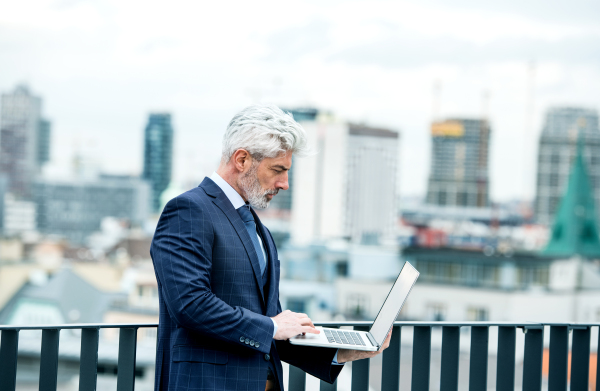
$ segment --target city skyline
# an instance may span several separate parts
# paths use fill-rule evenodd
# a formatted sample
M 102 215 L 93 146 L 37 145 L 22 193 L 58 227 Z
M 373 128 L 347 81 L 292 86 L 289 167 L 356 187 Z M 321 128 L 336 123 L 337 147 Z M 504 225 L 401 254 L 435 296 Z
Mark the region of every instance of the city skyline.
M 44 118 L 40 120 L 40 131 L 46 130 L 47 135 L 44 143 L 46 149 L 43 148 L 36 152 L 38 156 L 39 164 L 42 169 L 46 168 L 41 176 L 53 179 L 64 179 L 77 177 L 79 175 L 75 162 L 82 158 L 86 159 L 87 162 L 93 164 L 92 171 L 95 171 L 97 176 L 101 172 L 107 174 L 137 176 L 144 177 L 144 161 L 146 158 L 144 155 L 145 145 L 148 141 L 148 137 L 147 133 L 153 118 L 168 116 L 168 127 L 171 133 L 170 137 L 171 149 L 173 142 L 173 131 L 171 125 L 171 113 L 166 113 L 155 110 L 149 111 L 146 115 L 146 125 L 142 127 L 141 141 L 140 141 L 142 153 L 139 171 L 135 169 L 126 170 L 120 169 L 115 170 L 107 169 L 105 163 L 99 154 L 95 154 L 93 144 L 93 138 L 88 139 L 88 146 L 81 148 L 81 144 L 86 144 L 86 140 L 77 138 L 73 145 L 72 154 L 68 160 L 68 164 L 56 171 L 56 161 L 51 155 L 49 147 L 55 143 L 50 141 L 49 121 Z M 585 107 L 550 107 L 543 113 L 545 119 L 549 115 L 557 110 L 573 110 L 591 113 L 597 113 L 596 109 L 592 109 Z M 296 112 L 300 113 L 304 110 L 320 111 L 339 119 L 343 121 L 346 118 L 341 118 L 334 113 L 328 112 L 320 108 L 293 106 L 283 108 L 293 114 Z M 169 184 L 172 176 L 175 184 L 195 186 L 194 180 L 187 177 L 180 172 L 176 172 L 169 176 Z M 404 191 L 401 186 L 398 193 L 402 196 L 417 197 L 421 198 L 424 202 L 428 202 L 427 184 L 423 193 L 416 194 Z M 497 202 L 518 200 L 525 201 L 536 202 L 537 190 L 531 197 L 523 199 L 518 196 L 504 200 L 495 199 L 491 195 L 488 202 Z M 456 121 L 456 117 L 449 116 L 445 117 L 438 116 L 436 121 L 432 122 L 430 129 L 437 124 Z M 205 169 L 204 175 L 209 176 L 213 169 L 216 170 L 219 160 L 215 154 L 212 169 Z M 14 87 L 13 91 L 19 91 L 22 89 L 30 90 L 31 86 L 24 84 L 19 84 Z M 430 181 L 431 170 L 433 169 L 433 161 L 428 162 L 429 173 L 426 182 Z M 541 128 L 536 144 L 540 142 L 543 130 L 548 124 L 544 124 Z M 469 121 L 481 121 L 482 119 L 474 117 L 461 119 Z M 534 178 L 538 175 L 539 166 L 537 161 L 534 170 Z M 493 187 L 493 178 L 488 181 L 489 188 Z M 482 120 L 487 122 L 487 126 L 494 126 L 486 119 Z M 205 161 L 203 165 L 205 168 L 211 166 Z M 88 155 L 84 156 L 86 152 L 92 151 L 92 155 Z M 305 120 L 301 113 L 299 121 Z M 197 175 L 197 182 L 201 181 L 201 177 Z M 544 223 L 549 223 L 548 219 L 543 219 Z M 361 124 L 370 125 L 369 123 L 361 122 Z M 157 191 L 159 196 L 163 192 Z M 169 156 L 167 160 L 174 159 Z M 536 156 L 540 152 L 536 150 Z M 559 190 L 557 197 L 561 195 Z M 402 176 L 399 181 L 402 183 Z M 488 153 L 493 155 L 493 151 Z M 166 187 L 163 183 L 161 186 Z M 402 142 L 400 144 L 402 150 Z M 292 196 L 290 193 L 288 198 Z M 38 93 L 36 99 L 41 99 L 37 97 Z M 493 149 L 493 145 L 490 149 Z M 518 187 L 518 184 L 514 186 Z
M 174 178 L 181 183 L 197 183 L 218 165 L 221 136 L 234 113 L 250 103 L 264 99 L 288 108 L 307 105 L 327 110 L 351 122 L 399 130 L 403 135 L 400 160 L 400 190 L 403 195 L 425 195 L 429 168 L 430 154 L 429 125 L 435 117 L 488 117 L 493 129 L 490 160 L 491 199 L 497 201 L 534 196 L 536 148 L 545 110 L 553 106 L 600 107 L 600 69 L 597 53 L 600 31 L 597 25 L 598 4 L 584 0 L 547 4 L 542 2 L 489 4 L 461 2 L 449 4 L 434 0 L 427 2 L 298 3 L 290 13 L 287 5 L 264 1 L 261 6 L 237 3 L 234 17 L 229 6 L 212 5 L 209 13 L 195 3 L 177 2 L 166 15 L 160 5 L 112 2 L 58 4 L 42 1 L 31 4 L 11 4 L 0 17 L 5 34 L 0 37 L 0 60 L 4 65 L 0 80 L 0 91 L 8 91 L 24 80 L 47 102 L 45 109 L 53 124 L 55 166 L 65 168 L 76 143 L 94 144 L 95 154 L 103 158 L 106 172 L 133 174 L 141 172 L 142 147 L 139 143 L 147 113 L 157 110 L 171 112 L 175 119 Z M 483 104 L 483 91 L 490 91 L 489 104 Z M 434 87 L 441 86 L 435 106 Z M 43 16 L 31 16 L 31 5 Z

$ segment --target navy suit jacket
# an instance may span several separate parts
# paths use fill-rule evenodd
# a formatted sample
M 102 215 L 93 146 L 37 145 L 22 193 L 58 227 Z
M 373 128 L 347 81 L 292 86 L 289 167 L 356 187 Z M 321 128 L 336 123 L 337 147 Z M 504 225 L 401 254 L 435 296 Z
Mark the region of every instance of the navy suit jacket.
M 165 207 L 159 220 L 151 247 L 151 254 L 158 283 L 160 311 L 157 346 L 155 384 L 155 390 L 265 390 L 269 353 L 274 366 L 279 387 L 283 390 L 281 359 L 331 384 L 343 367 L 338 365 L 331 365 L 336 349 L 301 347 L 273 339 L 274 324 L 270 318 L 281 312 L 279 297 L 280 264 L 272 236 L 255 215 L 268 259 L 268 282 L 263 291 L 258 258 L 248 233 L 240 216 L 222 190 L 208 177 L 199 186 L 171 200 Z

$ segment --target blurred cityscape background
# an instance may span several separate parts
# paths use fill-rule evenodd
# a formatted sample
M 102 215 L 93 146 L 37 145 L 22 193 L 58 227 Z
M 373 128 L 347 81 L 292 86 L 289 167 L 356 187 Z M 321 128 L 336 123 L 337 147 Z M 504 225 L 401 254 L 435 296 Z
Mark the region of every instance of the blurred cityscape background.
M 472 4 L 358 2 L 304 3 L 291 13 L 272 1 L 258 6 L 239 3 L 234 11 L 216 3 L 213 10 L 184 2 L 169 4 L 150 3 L 25 1 L 9 6 L 0 19 L 0 324 L 135 323 L 158 322 L 158 292 L 149 249 L 159 214 L 168 200 L 197 185 L 219 165 L 221 136 L 234 113 L 252 102 L 269 101 L 291 113 L 307 132 L 316 156 L 294 160 L 289 176 L 290 190 L 281 192 L 259 215 L 276 240 L 282 269 L 281 307 L 308 314 L 314 320 L 373 320 L 405 260 L 410 262 L 422 273 L 399 319 L 433 321 L 483 321 L 600 322 L 600 130 L 597 111 L 600 106 L 600 5 L 583 0 L 572 3 Z M 39 369 L 39 334 L 20 339 L 18 383 L 21 390 L 36 389 Z M 59 378 L 61 389 L 75 389 L 80 336 L 67 330 L 61 336 Z M 151 390 L 156 329 L 139 329 L 137 388 Z M 114 387 L 118 334 L 101 334 L 99 389 Z

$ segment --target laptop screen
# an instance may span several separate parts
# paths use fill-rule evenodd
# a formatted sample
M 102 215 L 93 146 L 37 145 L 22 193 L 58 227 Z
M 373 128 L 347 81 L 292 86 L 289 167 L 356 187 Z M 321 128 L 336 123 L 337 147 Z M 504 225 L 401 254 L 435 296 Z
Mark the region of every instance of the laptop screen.
M 375 339 L 378 345 L 382 345 L 392 325 L 399 313 L 410 291 L 419 275 L 419 273 L 410 263 L 406 262 L 403 267 L 378 314 L 370 330 L 370 332 Z

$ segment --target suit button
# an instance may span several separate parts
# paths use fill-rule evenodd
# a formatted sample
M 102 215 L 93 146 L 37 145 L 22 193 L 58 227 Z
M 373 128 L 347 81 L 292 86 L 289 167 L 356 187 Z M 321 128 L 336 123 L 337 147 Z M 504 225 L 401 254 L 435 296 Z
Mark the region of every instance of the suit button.
M 251 340 L 250 342 L 250 346 L 255 346 L 255 341 Z
M 270 356 L 269 354 L 265 354 L 264 357 L 265 361 L 270 361 Z
M 258 348 L 260 347 L 260 343 L 259 342 L 255 342 L 255 347 Z
M 243 343 L 245 342 L 245 338 L 243 337 L 244 336 L 240 337 L 240 342 Z
M 245 344 L 249 344 L 250 342 L 250 341 L 247 337 L 245 340 Z

